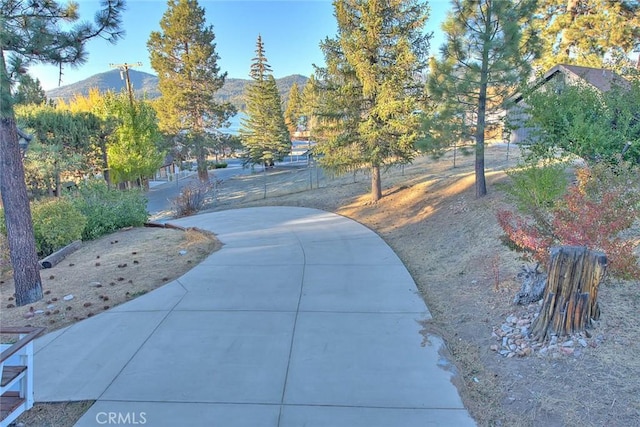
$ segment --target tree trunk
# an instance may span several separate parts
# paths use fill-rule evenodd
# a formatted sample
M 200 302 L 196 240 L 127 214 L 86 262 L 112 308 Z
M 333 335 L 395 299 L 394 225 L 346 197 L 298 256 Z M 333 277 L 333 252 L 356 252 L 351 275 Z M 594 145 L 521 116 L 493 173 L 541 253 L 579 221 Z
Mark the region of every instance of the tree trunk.
M 205 151 L 203 147 L 199 147 L 197 154 L 197 165 L 198 177 L 201 182 L 208 182 L 209 180 L 208 170 Z
M 106 143 L 106 137 L 100 136 L 100 145 L 101 155 L 103 163 L 103 176 L 109 189 L 111 187 L 111 182 L 110 171 L 108 161 L 108 155 Z
M 567 0 L 567 6 L 566 13 L 570 15 L 570 23 L 567 25 L 572 25 L 575 21 L 578 15 L 579 0 Z M 567 35 L 567 30 L 563 29 L 561 32 L 561 44 L 563 47 L 566 58 L 571 58 L 571 48 L 572 46 L 570 38 Z
M 378 202 L 382 197 L 381 183 L 380 170 L 380 166 L 374 165 L 371 170 L 371 192 L 372 202 Z
M 597 301 L 598 286 L 606 271 L 606 257 L 602 252 L 591 251 L 584 247 L 565 246 L 552 249 L 548 277 L 541 309 L 531 328 L 532 335 L 540 341 L 544 341 L 551 333 L 561 336 L 583 331 L 591 325 L 591 321 L 599 319 L 600 311 Z
M 486 114 L 487 94 L 489 71 L 489 60 L 490 40 L 485 40 L 483 45 L 482 60 L 480 74 L 480 80 L 475 138 L 476 139 L 475 156 L 475 186 L 477 198 L 485 196 L 487 193 L 485 174 L 484 140 L 486 123 Z M 489 4 L 487 8 L 487 15 L 485 18 L 485 35 L 491 34 L 493 25 L 491 13 L 493 5 Z
M 32 220 L 23 167 L 18 141 L 16 124 L 13 118 L 1 117 L 0 122 L 0 189 L 4 210 L 10 256 L 15 286 L 16 305 L 21 306 L 38 301 L 43 298 L 40 272 L 33 230 Z

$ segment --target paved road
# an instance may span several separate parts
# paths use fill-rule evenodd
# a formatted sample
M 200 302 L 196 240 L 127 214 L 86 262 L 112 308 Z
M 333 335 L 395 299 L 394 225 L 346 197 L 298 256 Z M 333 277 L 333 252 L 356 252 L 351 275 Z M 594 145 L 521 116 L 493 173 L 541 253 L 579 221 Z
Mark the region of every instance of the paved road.
M 242 167 L 241 160 L 230 160 L 227 168 L 213 170 L 209 172 L 211 182 L 217 182 L 216 199 L 209 202 L 226 204 L 248 199 L 262 198 L 264 196 L 265 178 L 261 167 L 252 168 L 248 167 Z M 266 170 L 267 196 L 298 191 L 317 185 L 317 181 L 323 178 L 322 170 L 313 167 L 309 168 L 306 161 L 293 159 L 293 162 L 287 158 L 282 162 L 278 162 L 275 168 Z M 174 211 L 174 201 L 182 189 L 188 186 L 194 186 L 198 184 L 197 176 L 195 173 L 185 178 L 180 179 L 176 182 L 154 182 L 146 195 L 148 200 L 147 209 L 153 220 L 172 218 Z

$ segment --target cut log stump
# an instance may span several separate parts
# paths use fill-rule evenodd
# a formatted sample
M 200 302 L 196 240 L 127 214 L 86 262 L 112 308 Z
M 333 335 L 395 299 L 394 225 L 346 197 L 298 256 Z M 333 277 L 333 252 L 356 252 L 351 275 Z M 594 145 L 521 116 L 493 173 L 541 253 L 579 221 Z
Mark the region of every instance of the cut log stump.
M 567 335 L 582 331 L 591 326 L 592 321 L 599 319 L 600 311 L 597 300 L 598 287 L 606 271 L 606 257 L 604 253 L 590 250 L 584 247 L 568 246 L 552 248 L 549 270 L 541 310 L 531 326 L 531 334 L 540 341 L 546 340 L 551 333 L 560 336 Z

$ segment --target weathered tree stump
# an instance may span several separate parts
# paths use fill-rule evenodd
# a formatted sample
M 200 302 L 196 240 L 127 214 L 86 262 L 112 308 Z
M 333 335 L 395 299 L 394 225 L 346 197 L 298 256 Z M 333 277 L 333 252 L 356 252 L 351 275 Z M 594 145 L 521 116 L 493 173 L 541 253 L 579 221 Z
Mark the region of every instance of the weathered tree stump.
M 591 325 L 592 320 L 597 320 L 601 314 L 597 301 L 598 286 L 606 271 L 606 257 L 603 253 L 589 250 L 585 247 L 565 246 L 551 249 L 551 260 L 541 310 L 531 326 L 531 334 L 540 341 L 544 341 L 551 333 L 561 336 L 583 331 Z
M 527 305 L 543 299 L 547 277 L 545 272 L 539 270 L 539 263 L 533 268 L 523 266 L 521 271 L 516 277 L 522 281 L 521 290 L 515 295 L 513 303 L 517 305 Z

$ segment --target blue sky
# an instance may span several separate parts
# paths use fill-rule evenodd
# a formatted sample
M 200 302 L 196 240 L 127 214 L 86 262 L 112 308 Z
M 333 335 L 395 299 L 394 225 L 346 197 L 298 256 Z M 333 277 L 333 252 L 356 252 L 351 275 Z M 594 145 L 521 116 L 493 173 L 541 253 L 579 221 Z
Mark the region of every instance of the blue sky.
M 318 44 L 325 38 L 334 36 L 337 30 L 331 0 L 290 0 L 286 1 L 264 0 L 253 1 L 237 0 L 200 0 L 198 4 L 205 9 L 207 24 L 214 26 L 220 68 L 231 78 L 248 78 L 250 63 L 254 55 L 256 39 L 259 33 L 264 41 L 266 54 L 274 75 L 278 78 L 293 74 L 309 75 L 313 73 L 313 64 L 322 65 L 324 60 Z M 142 62 L 142 66 L 134 69 L 155 74 L 149 63 L 149 56 L 146 45 L 150 32 L 159 30 L 159 23 L 167 7 L 165 0 L 128 0 L 122 23 L 127 35 L 114 46 L 101 39 L 92 40 L 87 46 L 90 57 L 86 63 L 77 68 L 65 67 L 62 79 L 62 86 L 82 80 L 92 75 L 110 70 L 110 64 Z M 450 5 L 449 0 L 430 0 L 431 14 L 425 30 L 435 32 L 431 45 L 431 54 L 436 55 L 442 42 L 440 26 Z M 31 75 L 38 78 L 46 91 L 58 86 L 58 69 L 52 66 L 32 65 L 29 71 Z M 90 20 L 99 6 L 99 0 L 76 0 L 80 6 L 79 10 L 81 19 Z

